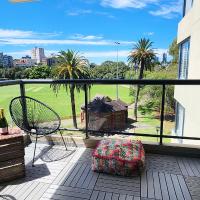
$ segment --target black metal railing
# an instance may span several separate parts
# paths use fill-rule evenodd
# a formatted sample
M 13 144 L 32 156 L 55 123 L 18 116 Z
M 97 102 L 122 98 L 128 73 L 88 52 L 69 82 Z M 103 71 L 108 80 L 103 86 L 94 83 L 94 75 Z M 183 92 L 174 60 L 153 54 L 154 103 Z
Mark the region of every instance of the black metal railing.
M 0 81 L 0 86 L 19 85 L 20 87 L 20 94 L 22 98 L 26 96 L 26 92 L 25 87 L 28 84 L 82 84 L 84 85 L 85 103 L 85 112 L 86 116 L 85 125 L 85 129 L 67 129 L 63 128 L 63 130 L 78 131 L 84 131 L 86 135 L 86 139 L 87 138 L 89 137 L 89 133 L 116 134 L 126 135 L 139 136 L 157 138 L 159 138 L 159 142 L 161 146 L 163 143 L 163 139 L 166 138 L 172 139 L 193 140 L 200 140 L 200 138 L 194 137 L 190 137 L 171 135 L 164 135 L 163 127 L 164 125 L 165 108 L 166 90 L 166 86 L 173 85 L 173 86 L 178 85 L 196 85 L 200 86 L 200 80 L 97 80 L 99 79 L 92 80 L 86 79 L 88 80 L 57 80 L 45 79 L 43 80 L 17 80 L 11 81 L 13 80 Z M 159 135 L 153 134 L 135 133 L 131 133 L 123 131 L 100 131 L 102 130 L 97 131 L 88 129 L 88 86 L 91 85 L 96 85 L 94 84 L 101 85 L 117 85 L 115 84 L 122 85 L 158 85 L 162 86 L 161 108 L 160 117 L 160 133 Z M 24 105 L 24 113 L 26 116 L 26 109 Z

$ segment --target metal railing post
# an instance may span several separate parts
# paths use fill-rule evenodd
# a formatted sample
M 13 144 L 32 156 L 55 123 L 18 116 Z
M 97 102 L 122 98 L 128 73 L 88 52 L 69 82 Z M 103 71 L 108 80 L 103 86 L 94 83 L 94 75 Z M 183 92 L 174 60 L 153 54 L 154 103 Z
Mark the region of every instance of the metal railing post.
M 25 97 L 26 96 L 25 93 L 25 86 L 23 82 L 21 80 L 20 85 L 20 94 L 22 102 L 22 106 L 23 116 L 23 122 L 26 128 L 28 129 L 29 127 L 27 119 L 27 107 Z
M 166 86 L 164 83 L 162 86 L 162 97 L 161 106 L 160 121 L 160 145 L 164 144 L 163 143 L 163 132 L 164 120 L 165 106 L 165 100 L 166 90 Z
M 85 127 L 86 139 L 90 138 L 89 137 L 88 132 L 88 89 L 87 84 L 84 84 L 85 99 Z

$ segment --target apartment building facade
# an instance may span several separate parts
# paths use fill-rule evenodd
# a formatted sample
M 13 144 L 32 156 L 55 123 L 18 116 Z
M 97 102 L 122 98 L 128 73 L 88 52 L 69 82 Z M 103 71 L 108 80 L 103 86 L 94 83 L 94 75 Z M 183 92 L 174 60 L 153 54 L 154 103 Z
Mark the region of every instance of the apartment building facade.
M 36 47 L 34 48 L 33 48 L 31 52 L 32 54 L 32 58 L 37 60 L 37 64 L 42 63 L 42 62 L 46 57 L 45 58 L 44 48 L 40 48 Z
M 0 67 L 10 68 L 13 67 L 13 57 L 8 55 L 4 55 L 1 51 L 0 53 Z
M 200 79 L 200 0 L 184 0 L 183 18 L 179 24 L 178 29 L 179 58 L 179 73 L 178 78 L 186 80 L 187 79 Z M 174 133 L 179 136 L 200 137 L 200 86 L 175 86 L 175 98 L 177 103 L 176 108 L 176 124 Z M 200 145 L 200 141 L 186 141 L 185 139 L 184 143 L 189 143 L 196 144 Z M 182 143 L 183 141 L 179 140 L 178 142 Z

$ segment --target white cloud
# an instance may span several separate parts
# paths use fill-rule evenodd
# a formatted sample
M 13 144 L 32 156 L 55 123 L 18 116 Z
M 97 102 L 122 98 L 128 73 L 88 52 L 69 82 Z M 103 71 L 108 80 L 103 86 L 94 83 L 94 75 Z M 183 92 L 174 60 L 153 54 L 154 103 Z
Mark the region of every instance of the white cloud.
M 75 34 L 75 35 L 70 37 L 73 39 L 84 40 L 98 40 L 103 39 L 103 36 L 97 35 L 98 36 L 94 35 L 89 35 Z
M 15 58 L 21 58 L 23 56 L 32 54 L 31 53 L 31 51 L 29 50 L 25 50 L 21 51 L 9 52 L 6 52 L 4 53 L 14 57 Z
M 152 36 L 156 33 L 152 32 L 147 32 L 145 33 L 144 34 L 144 35 L 151 36 Z
M 178 16 L 182 13 L 183 4 L 182 0 L 178 0 L 178 1 L 171 2 L 171 3 L 167 5 L 167 4 L 160 5 L 160 8 L 157 10 L 148 12 L 151 14 L 151 15 L 165 17 L 163 18 L 171 19 Z
M 74 10 L 65 12 L 68 14 L 66 15 L 73 16 L 88 15 L 92 14 L 95 15 L 104 16 L 110 18 L 114 18 L 116 17 L 111 14 L 107 12 L 97 11 L 92 10 L 88 9 L 81 9 L 77 10 Z
M 101 5 L 115 8 L 119 9 L 124 8 L 143 8 L 147 6 L 149 4 L 156 3 L 160 1 L 161 0 L 101 0 Z
M 40 39 L 34 38 L 36 39 L 18 38 L 0 38 L 0 44 L 3 45 L 43 45 L 81 45 L 106 46 L 114 46 L 115 44 L 116 43 L 112 40 L 102 40 L 104 39 L 94 40 L 94 36 L 93 39 L 90 35 L 88 39 L 85 35 L 86 39 L 81 39 L 83 40 L 77 39 Z M 129 46 L 134 44 L 134 42 L 130 41 L 119 41 L 122 47 L 123 46 Z
M 9 39 L 9 37 L 16 38 L 31 37 L 35 34 L 31 31 L 24 31 L 18 30 L 4 29 L 0 29 L 0 38 L 8 37 Z
M 80 15 L 91 14 L 92 12 L 92 10 L 84 10 L 83 9 L 79 10 L 67 11 L 67 15 L 72 16 L 76 16 Z
M 149 5 L 153 5 L 155 8 L 155 10 L 152 10 L 148 12 L 151 14 L 151 15 L 163 17 L 169 19 L 179 16 L 182 11 L 183 1 L 184 0 L 171 0 L 171 2 L 167 2 L 163 0 L 101 0 L 101 5 L 107 7 L 111 7 L 117 9 L 122 9 L 129 8 L 140 9 L 144 8 Z
M 42 37 L 52 37 L 61 35 L 63 33 L 39 33 L 31 31 L 18 30 L 8 29 L 0 29 L 0 39 L 3 38 L 25 38 Z

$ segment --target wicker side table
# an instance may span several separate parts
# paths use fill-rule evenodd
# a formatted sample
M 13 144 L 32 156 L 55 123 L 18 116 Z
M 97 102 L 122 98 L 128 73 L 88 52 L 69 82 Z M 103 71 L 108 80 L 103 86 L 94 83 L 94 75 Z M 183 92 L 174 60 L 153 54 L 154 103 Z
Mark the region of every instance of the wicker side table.
M 16 180 L 14 179 L 20 178 L 25 176 L 24 152 L 24 143 L 23 136 L 20 129 L 10 129 L 8 135 L 0 135 L 0 183 L 7 181 Z

